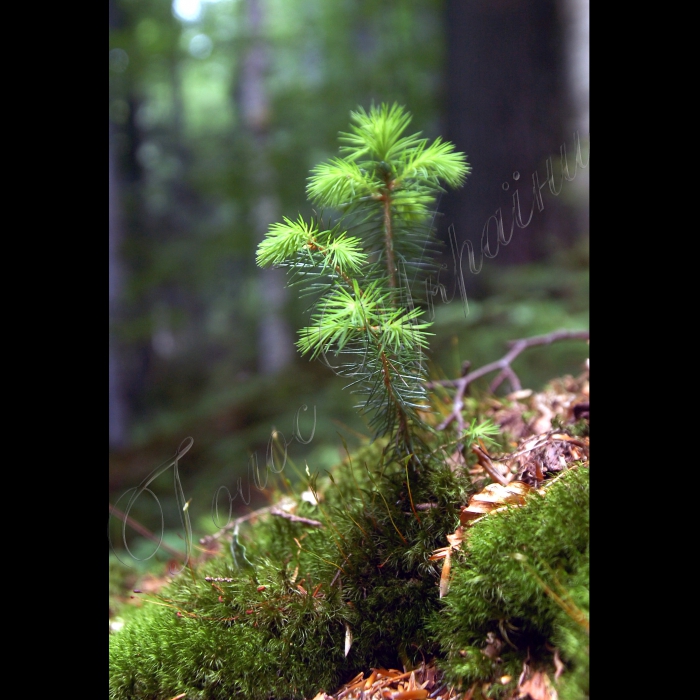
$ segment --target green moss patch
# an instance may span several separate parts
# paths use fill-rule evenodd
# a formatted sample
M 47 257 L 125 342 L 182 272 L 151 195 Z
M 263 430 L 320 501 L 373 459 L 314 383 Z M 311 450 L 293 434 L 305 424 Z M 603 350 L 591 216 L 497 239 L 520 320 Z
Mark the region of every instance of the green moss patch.
M 581 467 L 567 470 L 545 490 L 545 495 L 533 494 L 524 507 L 513 507 L 492 514 L 473 526 L 459 556 L 453 562 L 451 586 L 440 611 L 435 614 L 428 625 L 437 638 L 445 658 L 441 664 L 451 682 L 466 688 L 476 683 L 489 683 L 504 676 L 510 676 L 510 683 L 493 685 L 493 696 L 512 692 L 522 672 L 540 668 L 556 674 L 555 652 L 568 669 L 562 678 L 562 697 L 585 698 L 588 692 L 588 659 L 589 469 Z

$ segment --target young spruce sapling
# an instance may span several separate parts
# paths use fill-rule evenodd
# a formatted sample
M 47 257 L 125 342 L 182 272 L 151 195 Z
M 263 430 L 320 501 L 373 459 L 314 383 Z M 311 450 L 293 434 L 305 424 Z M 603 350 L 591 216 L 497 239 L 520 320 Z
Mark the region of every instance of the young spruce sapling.
M 394 458 L 408 458 L 415 467 L 420 461 L 420 446 L 416 441 L 417 426 L 425 428 L 419 414 L 429 410 L 424 383 L 427 379 L 424 358 L 431 324 L 414 302 L 414 290 L 419 289 L 431 267 L 430 255 L 436 242 L 432 228 L 436 198 L 443 191 L 443 184 L 453 188 L 461 186 L 470 170 L 464 155 L 438 137 L 432 143 L 418 134 L 404 135 L 412 117 L 402 106 L 384 104 L 351 112 L 351 131 L 340 134 L 340 156 L 314 167 L 306 189 L 310 200 L 321 211 L 331 208 L 340 215 L 327 225 L 319 215 L 307 222 L 301 217 L 272 225 L 257 252 L 257 265 L 288 267 L 292 273 L 292 283 L 302 286 L 302 294 L 313 295 L 311 324 L 301 330 L 297 346 L 303 354 L 329 362 L 329 356 L 343 358 L 337 372 L 352 379 L 351 386 L 362 396 L 361 411 L 367 415 L 375 436 L 389 436 Z

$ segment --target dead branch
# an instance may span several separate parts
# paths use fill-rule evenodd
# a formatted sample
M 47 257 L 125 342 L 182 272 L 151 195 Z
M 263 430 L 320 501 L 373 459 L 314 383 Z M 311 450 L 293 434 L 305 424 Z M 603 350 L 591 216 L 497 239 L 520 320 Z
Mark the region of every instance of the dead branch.
M 293 522 L 298 522 L 317 527 L 323 527 L 323 523 L 307 518 L 300 517 L 283 510 L 276 505 L 271 505 L 253 511 L 245 515 L 239 517 L 233 520 L 223 527 L 216 533 L 204 537 L 200 540 L 200 544 L 206 545 L 218 539 L 231 530 L 237 530 L 241 524 L 249 520 L 254 519 L 265 514 L 269 514 L 287 519 Z
M 514 392 L 521 389 L 521 384 L 511 365 L 514 359 L 526 349 L 535 346 L 547 345 L 560 340 L 589 340 L 589 331 L 577 331 L 559 330 L 548 334 L 510 341 L 506 344 L 511 348 L 502 358 L 466 374 L 458 379 L 450 380 L 438 380 L 427 383 L 428 389 L 437 386 L 450 386 L 456 389 L 451 413 L 437 426 L 437 430 L 443 430 L 453 422 L 457 421 L 459 435 L 463 432 L 465 425 L 462 415 L 463 399 L 467 386 L 475 380 L 493 371 L 500 371 L 489 387 L 492 392 L 507 378 Z
M 472 445 L 472 450 L 477 456 L 478 461 L 481 467 L 486 471 L 493 481 L 495 481 L 504 486 L 507 486 L 513 478 L 513 475 L 508 472 L 504 475 L 499 470 L 493 463 L 488 454 L 475 445 Z
M 200 543 L 205 545 L 213 540 L 217 540 L 229 531 L 238 528 L 242 523 L 255 518 L 271 511 L 274 506 L 267 506 L 253 511 L 247 514 L 233 520 L 225 525 L 217 532 L 212 535 L 208 535 L 200 539 Z
M 308 518 L 298 516 L 273 506 L 269 513 L 274 516 L 278 516 L 289 520 L 293 522 L 301 523 L 316 527 L 324 527 L 322 522 Z

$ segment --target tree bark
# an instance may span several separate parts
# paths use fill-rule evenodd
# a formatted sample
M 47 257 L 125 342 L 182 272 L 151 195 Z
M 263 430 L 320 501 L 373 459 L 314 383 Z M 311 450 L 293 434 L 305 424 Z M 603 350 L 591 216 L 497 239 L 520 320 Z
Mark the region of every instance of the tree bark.
M 109 168 L 109 197 L 108 204 L 109 226 L 109 385 L 108 393 L 109 403 L 109 449 L 123 449 L 127 443 L 128 408 L 125 394 L 123 362 L 119 344 L 115 336 L 114 327 L 119 320 L 120 314 L 124 272 L 120 252 L 123 235 L 113 139 L 110 123 L 109 154 L 108 162 Z
M 568 140 L 566 152 L 571 153 L 572 134 L 567 132 L 572 111 L 567 76 L 565 20 L 561 4 L 570 0 L 474 0 L 467 2 L 448 0 L 446 33 L 448 42 L 446 137 L 468 156 L 473 171 L 463 189 L 446 197 L 439 235 L 446 240 L 448 227 L 453 224 L 459 246 L 470 239 L 479 260 L 483 230 L 489 219 L 501 206 L 506 240 L 511 228 L 514 192 L 518 191 L 523 223 L 527 222 L 534 201 L 532 175 L 538 170 L 540 184 L 546 181 L 545 160 L 551 156 L 558 176 L 560 146 Z M 560 197 L 546 196 L 547 186 L 542 191 L 544 210 L 535 209 L 529 225 L 522 228 L 516 225 L 509 245 L 497 245 L 495 222 L 491 220 L 489 250 L 498 253 L 492 259 L 484 258 L 484 264 L 528 262 L 546 256 L 556 242 L 570 240 L 576 233 L 574 224 Z M 467 288 L 475 286 L 474 275 L 469 274 L 465 250 L 463 267 Z
M 265 83 L 265 75 L 268 64 L 267 51 L 262 34 L 263 28 L 263 8 L 260 0 L 248 0 L 247 7 L 250 45 L 244 59 L 240 82 L 240 108 L 243 122 L 250 135 L 253 147 L 247 164 L 255 189 L 252 217 L 256 241 L 262 241 L 270 225 L 278 219 L 280 206 L 275 190 L 274 173 L 269 161 L 269 133 L 270 105 Z M 262 269 L 258 272 L 261 301 L 258 334 L 258 371 L 264 375 L 278 373 L 291 363 L 294 353 L 292 334 L 284 315 L 284 309 L 287 299 L 286 277 L 282 269 Z

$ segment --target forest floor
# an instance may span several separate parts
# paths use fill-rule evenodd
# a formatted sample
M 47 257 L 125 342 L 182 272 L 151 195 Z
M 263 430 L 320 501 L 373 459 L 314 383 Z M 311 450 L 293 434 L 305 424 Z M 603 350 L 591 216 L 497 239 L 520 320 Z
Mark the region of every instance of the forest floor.
M 479 462 L 468 467 L 472 480 L 485 486 L 460 508 L 460 524 L 440 549 L 436 549 L 432 558 L 442 563 L 441 596 L 449 594 L 450 574 L 450 553 L 460 549 L 469 551 L 468 528 L 494 511 L 519 504 L 526 493 L 554 480 L 574 462 L 587 468 L 589 459 L 589 374 L 587 360 L 583 372 L 577 378 L 569 375 L 553 380 L 540 392 L 520 388 L 516 378 L 503 375 L 517 388 L 501 398 L 493 394 L 479 400 L 486 414 L 508 438 L 508 450 L 500 454 L 488 451 L 483 443 L 472 448 Z M 556 687 L 560 676 L 566 672 L 555 651 L 556 673 L 549 675 L 541 669 L 530 668 L 526 661 L 517 680 L 506 674 L 490 683 L 455 689 L 445 682 L 444 675 L 435 659 L 424 659 L 417 667 L 391 668 L 368 668 L 337 689 L 321 689 L 311 700 L 410 700 L 428 698 L 439 700 L 475 700 L 492 696 L 488 686 L 499 683 L 512 689 L 502 700 L 558 700 Z M 134 575 L 114 585 L 120 589 L 110 601 L 110 626 L 115 615 L 113 600 L 119 607 L 142 602 L 129 593 L 136 586 L 145 593 L 156 593 L 170 578 L 152 570 L 144 575 Z M 469 394 L 469 375 L 466 368 L 462 379 L 442 381 L 442 386 L 457 386 L 457 391 L 444 394 L 443 426 L 462 419 L 460 404 Z M 449 458 L 454 461 L 453 469 L 462 469 L 468 466 L 463 454 L 457 451 Z
M 444 558 L 445 552 L 459 548 L 463 540 L 463 525 L 467 527 L 497 508 L 512 505 L 519 492 L 516 487 L 523 483 L 528 488 L 537 488 L 547 479 L 568 468 L 570 462 L 583 462 L 587 466 L 589 458 L 589 440 L 587 427 L 589 419 L 589 373 L 587 360 L 585 370 L 579 377 L 565 376 L 554 380 L 541 392 L 519 389 L 500 399 L 494 397 L 489 400 L 491 418 L 511 436 L 513 451 L 497 459 L 479 448 L 479 466 L 472 470 L 472 476 L 490 477 L 491 482 L 464 507 L 460 516 L 461 523 L 443 551 L 437 550 L 435 558 Z M 331 695 L 321 690 L 312 700 L 415 700 L 426 698 L 437 700 L 472 700 L 478 697 L 488 697 L 488 685 L 458 690 L 444 682 L 442 673 L 434 659 L 414 669 L 394 669 L 372 668 L 358 675 Z M 531 669 L 525 663 L 515 689 L 505 700 L 558 700 L 555 682 L 565 670 L 560 661 L 553 680 L 544 671 Z M 572 435 L 567 426 L 576 425 L 585 436 Z M 498 679 L 504 686 L 512 681 L 508 675 Z M 449 581 L 444 581 L 446 593 Z

